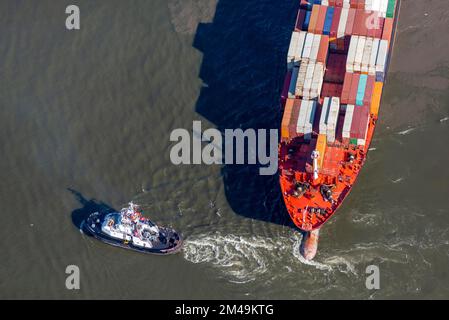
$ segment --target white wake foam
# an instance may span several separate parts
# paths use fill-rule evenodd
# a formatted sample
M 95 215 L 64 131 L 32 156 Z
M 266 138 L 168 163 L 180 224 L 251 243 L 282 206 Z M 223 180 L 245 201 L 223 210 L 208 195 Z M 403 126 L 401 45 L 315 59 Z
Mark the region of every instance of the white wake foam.
M 416 130 L 416 128 L 411 128 L 404 130 L 397 133 L 397 134 L 402 135 L 406 135 Z
M 344 258 L 336 256 L 326 258 L 321 262 L 317 259 L 310 261 L 306 260 L 300 253 L 300 248 L 302 237 L 301 233 L 294 232 L 291 237 L 279 236 L 276 240 L 259 236 L 245 236 L 212 234 L 196 236 L 186 240 L 183 252 L 185 259 L 193 263 L 209 263 L 218 268 L 227 276 L 231 282 L 240 283 L 246 283 L 259 279 L 264 275 L 270 277 L 279 276 L 281 270 L 290 274 L 295 273 L 309 272 L 314 269 L 326 273 L 336 271 L 344 273 L 357 275 L 354 265 Z
M 281 243 L 268 239 L 254 236 L 250 238 L 233 235 L 204 235 L 186 241 L 184 248 L 184 257 L 189 261 L 195 263 L 202 263 L 207 262 L 223 268 L 228 275 L 232 276 L 234 282 L 248 282 L 256 279 L 256 276 L 266 272 L 269 264 L 269 258 L 276 254 L 275 251 L 285 249 Z

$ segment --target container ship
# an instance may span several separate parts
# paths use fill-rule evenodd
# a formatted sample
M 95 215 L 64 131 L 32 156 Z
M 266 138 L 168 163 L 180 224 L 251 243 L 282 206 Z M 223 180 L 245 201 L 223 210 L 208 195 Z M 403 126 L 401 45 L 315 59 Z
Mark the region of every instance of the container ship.
M 350 192 L 365 162 L 378 118 L 380 103 L 394 41 L 394 36 L 401 0 L 298 0 L 300 5 L 287 56 L 287 71 L 281 97 L 281 104 L 283 112 L 279 148 L 279 172 L 281 189 L 286 207 L 294 224 L 306 233 L 302 247 L 302 255 L 308 260 L 313 259 L 316 254 L 320 229 L 335 213 Z

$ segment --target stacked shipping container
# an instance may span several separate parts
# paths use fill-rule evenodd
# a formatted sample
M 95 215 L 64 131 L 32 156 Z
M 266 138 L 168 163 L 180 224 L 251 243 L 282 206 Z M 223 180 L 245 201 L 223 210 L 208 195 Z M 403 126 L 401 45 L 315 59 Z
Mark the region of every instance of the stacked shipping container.
M 283 141 L 290 140 L 297 137 L 303 136 L 305 140 L 311 140 L 313 132 L 313 126 L 315 115 L 317 111 L 317 101 L 294 99 L 287 99 L 281 126 L 281 138 Z
M 313 34 L 305 31 L 293 31 L 291 39 L 287 59 L 287 67 L 292 70 L 288 94 L 289 98 L 299 97 L 309 100 L 318 98 L 320 94 L 324 76 L 324 66 L 327 60 L 329 44 L 329 37 L 326 35 Z
M 339 115 L 340 111 L 345 111 L 344 120 L 341 124 L 342 142 L 347 144 L 365 145 L 368 128 L 371 116 L 377 117 L 387 64 L 387 59 L 391 38 L 396 0 L 301 0 L 301 7 L 298 13 L 294 31 L 291 38 L 287 61 L 288 72 L 284 82 L 282 99 L 287 101 L 283 122 L 283 138 L 290 139 L 297 136 L 302 136 L 309 141 L 312 136 L 314 116 L 322 101 L 320 124 L 318 137 L 325 137 L 325 143 L 333 143 L 340 137 L 336 137 Z M 295 103 L 288 101 L 301 101 Z
M 363 10 L 368 11 L 374 11 L 379 12 L 380 16 L 383 17 L 393 18 L 395 6 L 396 6 L 396 0 L 301 0 L 301 7 L 305 9 L 310 10 L 314 4 L 317 5 L 329 6 L 337 8 L 344 8 L 348 9 L 350 8 Z
M 388 40 L 383 40 L 365 37 L 363 36 L 355 36 L 351 37 L 349 49 L 346 64 L 346 72 L 355 72 L 376 75 L 376 80 L 382 82 L 383 82 L 385 75 L 389 43 L 388 45 Z
M 331 97 L 333 98 L 326 97 L 323 102 L 319 125 L 319 134 L 326 135 L 326 140 L 330 143 L 334 143 L 336 138 L 336 132 L 339 112 L 340 110 L 340 99 L 337 97 Z

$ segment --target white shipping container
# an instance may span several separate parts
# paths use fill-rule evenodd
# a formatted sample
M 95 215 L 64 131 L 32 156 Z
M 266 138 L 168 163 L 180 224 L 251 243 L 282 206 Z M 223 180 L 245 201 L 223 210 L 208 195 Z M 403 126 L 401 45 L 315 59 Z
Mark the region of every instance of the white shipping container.
M 386 17 L 386 13 L 388 8 L 388 0 L 383 0 L 381 1 L 380 10 L 381 16 L 385 18 Z
M 302 100 L 298 117 L 296 132 L 302 134 L 304 134 L 304 129 L 305 121 L 309 106 L 310 102 L 311 101 L 306 100 Z
M 344 0 L 343 3 L 343 8 L 350 8 L 350 0 Z
M 380 39 L 374 39 L 370 57 L 370 60 L 368 73 L 371 75 L 375 75 L 376 69 L 376 65 L 377 57 L 380 41 Z
M 354 72 L 361 72 L 361 66 L 363 57 L 363 53 L 366 41 L 366 37 L 362 36 L 360 36 L 358 41 L 357 46 L 355 58 L 354 63 Z
M 336 123 L 338 119 L 339 107 L 339 103 L 334 100 L 335 97 L 332 97 L 331 99 L 327 124 L 328 128 L 330 126 L 335 126 Z
M 295 55 L 295 59 L 298 61 L 300 61 L 302 57 L 303 47 L 304 49 L 305 40 L 307 32 L 303 31 L 300 31 L 298 43 L 298 45 L 296 48 Z
M 331 99 L 330 110 L 331 118 L 330 116 L 327 123 L 332 125 L 332 124 L 336 126 L 337 125 L 338 115 L 340 108 L 340 98 L 338 97 L 332 97 Z
M 304 99 L 309 100 L 310 92 L 312 84 L 313 77 L 315 68 L 315 63 L 313 63 L 309 62 L 307 69 L 306 75 L 304 83 L 303 94 Z
M 337 38 L 342 38 L 345 36 L 345 32 L 348 18 L 349 11 L 348 7 L 343 7 L 340 18 L 338 28 L 337 34 Z
M 313 129 L 313 125 L 316 111 L 316 101 L 310 101 L 309 103 L 309 107 L 307 112 L 306 119 L 304 127 L 304 137 L 306 140 L 310 140 L 312 136 Z
M 379 49 L 376 62 L 376 72 L 384 72 L 387 59 L 388 49 L 388 41 L 386 40 L 381 40 L 379 45 Z
M 335 97 L 331 98 L 331 102 L 328 119 L 327 126 L 327 138 L 328 142 L 332 143 L 335 142 L 336 128 L 338 119 L 340 102 L 339 104 L 339 98 Z
M 322 134 L 327 134 L 327 122 L 330 108 L 330 104 L 331 100 L 329 97 L 325 97 L 323 102 L 321 114 L 320 118 L 319 129 L 319 133 Z
M 304 120 L 303 127 L 302 127 L 304 135 L 306 135 L 308 132 L 308 126 L 309 120 L 312 110 L 312 102 L 311 100 L 307 100 L 307 106 L 306 111 L 304 115 Z
M 369 69 L 370 56 L 371 54 L 373 43 L 373 38 L 367 38 L 366 41 L 362 59 L 361 70 L 362 73 L 368 73 Z
M 310 56 L 310 60 L 313 62 L 316 62 L 320 45 L 321 39 L 321 35 L 317 34 L 314 35 L 314 40 L 313 40 L 311 52 Z
M 346 107 L 346 111 L 344 121 L 343 129 L 342 133 L 342 137 L 345 138 L 349 139 L 350 137 L 350 133 L 354 111 L 354 105 L 347 105 Z
M 372 3 L 372 11 L 378 11 L 378 12 L 380 11 L 381 1 L 382 0 L 373 0 Z
M 373 6 L 373 0 L 366 0 L 365 3 L 365 11 L 372 11 L 373 9 L 372 10 Z
M 306 60 L 301 60 L 296 83 L 295 95 L 298 97 L 304 96 L 303 95 L 304 83 L 305 81 L 307 69 L 309 62 Z
M 295 98 L 295 94 L 297 78 L 298 77 L 299 67 L 294 67 L 292 73 L 288 94 L 288 98 Z
M 305 59 L 309 59 L 310 57 L 312 47 L 314 38 L 314 34 L 310 33 L 307 33 L 305 38 L 304 49 L 303 47 L 302 58 Z
M 319 97 L 319 95 L 321 92 L 322 85 L 324 77 L 324 65 L 321 63 L 316 63 L 315 65 L 314 74 L 312 79 L 312 83 L 310 93 L 310 99 L 314 99 Z
M 287 57 L 287 65 L 288 69 L 289 69 L 293 68 L 295 59 L 295 55 L 297 48 L 297 47 L 300 34 L 301 33 L 293 31 L 292 34 L 290 42 L 290 44 Z
M 352 36 L 350 42 L 346 65 L 346 71 L 351 73 L 354 72 L 354 65 L 355 57 L 358 45 L 359 37 L 360 36 Z

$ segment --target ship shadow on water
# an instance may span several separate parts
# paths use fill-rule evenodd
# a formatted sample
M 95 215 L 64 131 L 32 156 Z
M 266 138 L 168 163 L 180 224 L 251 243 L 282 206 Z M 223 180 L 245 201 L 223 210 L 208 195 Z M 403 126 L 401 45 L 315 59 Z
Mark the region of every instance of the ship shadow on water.
M 83 223 L 89 215 L 95 212 L 103 212 L 112 211 L 110 212 L 117 211 L 108 205 L 102 202 L 100 202 L 95 199 L 87 199 L 79 192 L 70 188 L 66 190 L 70 191 L 79 202 L 82 207 L 73 211 L 72 212 L 71 216 L 73 224 L 79 229 L 82 230 L 82 225 Z
M 278 129 L 281 118 L 279 99 L 286 69 L 284 61 L 288 50 L 292 26 L 295 21 L 300 1 L 280 0 L 218 0 L 215 16 L 211 23 L 199 23 L 195 37 L 193 46 L 204 54 L 199 76 L 204 83 L 196 105 L 196 112 L 214 124 L 223 134 L 225 129 Z M 283 202 L 277 174 L 270 176 L 259 175 L 259 165 L 223 165 L 222 172 L 226 197 L 232 209 L 238 214 L 245 217 L 292 227 L 296 229 L 290 219 Z

